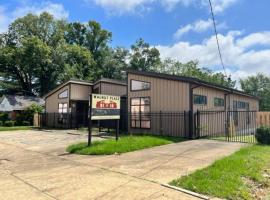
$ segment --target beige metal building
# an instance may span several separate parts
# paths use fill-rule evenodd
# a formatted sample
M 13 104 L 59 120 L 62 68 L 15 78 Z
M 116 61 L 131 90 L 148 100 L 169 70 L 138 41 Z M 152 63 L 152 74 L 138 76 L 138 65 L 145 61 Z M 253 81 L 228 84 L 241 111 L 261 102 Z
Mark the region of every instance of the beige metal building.
M 87 125 L 87 118 L 89 102 L 89 98 L 92 93 L 113 95 L 120 96 L 126 96 L 126 89 L 127 87 L 124 81 L 103 78 L 94 83 L 87 81 L 78 80 L 72 79 L 60 85 L 54 89 L 44 96 L 45 102 L 45 111 L 47 115 L 46 120 L 46 124 L 53 125 L 63 124 L 64 125 L 68 123 L 73 123 L 73 121 L 80 125 Z
M 238 111 L 239 116 L 239 111 L 258 111 L 259 107 L 258 98 L 254 96 L 246 94 L 240 91 L 233 89 L 213 84 L 193 78 L 150 72 L 146 72 L 127 70 L 128 82 L 128 110 L 131 114 L 129 116 L 129 130 L 133 132 L 150 132 L 158 135 L 162 130 L 162 134 L 171 135 L 185 136 L 188 128 L 190 129 L 194 120 L 193 115 L 185 115 L 185 113 L 194 113 L 198 110 L 204 112 L 222 111 Z M 218 133 L 225 133 L 224 124 L 226 120 L 234 120 L 235 128 L 241 129 L 242 124 L 241 121 L 248 120 L 247 112 L 238 117 L 232 112 L 229 117 L 222 112 L 222 117 L 217 114 L 205 117 L 200 117 L 200 124 L 208 126 L 211 124 L 211 129 Z M 201 127 L 201 134 L 209 132 L 209 127 Z M 179 113 L 184 111 L 184 115 Z M 159 116 L 162 112 L 162 118 Z

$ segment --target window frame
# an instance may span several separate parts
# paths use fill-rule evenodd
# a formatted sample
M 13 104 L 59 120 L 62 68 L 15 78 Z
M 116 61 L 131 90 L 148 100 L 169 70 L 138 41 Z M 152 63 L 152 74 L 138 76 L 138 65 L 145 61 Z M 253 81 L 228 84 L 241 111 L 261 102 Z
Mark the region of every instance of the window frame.
M 69 93 L 68 89 L 66 89 L 64 90 L 58 94 L 58 99 L 64 99 L 68 98 L 69 94 Z M 67 92 L 67 96 L 65 97 L 60 97 L 61 94 L 65 92 Z
M 140 91 L 144 91 L 151 90 L 151 82 L 138 80 L 134 79 L 130 79 L 130 91 L 133 92 Z M 149 84 L 149 88 L 144 89 L 140 89 L 136 90 L 132 89 L 132 81 L 142 82 L 147 83 Z
M 214 97 L 214 107 L 224 107 L 225 105 L 225 99 L 220 97 Z M 217 105 L 215 100 L 217 99 L 218 101 L 221 100 L 223 100 L 221 101 L 223 102 L 221 106 L 219 103 L 219 101 Z
M 68 114 L 68 103 L 66 102 L 59 102 L 58 105 L 58 123 L 61 124 L 67 124 Z M 64 107 L 65 109 L 64 105 L 66 104 L 66 108 L 67 112 L 63 112 Z M 59 112 L 60 108 L 60 104 L 62 104 L 62 112 Z
M 207 105 L 208 103 L 208 99 L 206 95 L 194 94 L 193 93 L 193 104 L 196 105 Z M 194 100 L 195 102 L 195 98 L 196 96 L 203 97 L 205 97 L 205 101 L 206 99 L 205 103 L 195 103 Z
M 130 100 L 130 114 L 131 112 L 130 119 L 130 127 L 133 129 L 149 129 L 147 130 L 151 129 L 151 120 L 152 122 L 151 117 L 151 97 L 149 96 L 145 96 L 141 97 L 131 97 Z M 140 121 L 139 122 L 140 126 L 138 127 L 136 127 L 136 124 L 135 124 L 134 128 L 132 125 L 132 120 L 133 122 L 132 117 L 132 106 L 139 106 L 139 111 L 138 116 L 139 114 L 139 120 L 136 120 L 135 119 L 135 123 L 136 123 L 136 121 Z M 142 120 L 142 116 L 141 107 L 144 106 L 144 105 L 149 106 L 149 120 Z M 132 105 L 132 99 L 140 99 L 140 104 L 138 105 Z M 150 122 L 150 126 L 148 127 L 142 127 L 142 123 L 141 122 L 143 121 L 148 121 Z M 149 100 L 149 104 L 141 104 L 141 99 L 143 99 L 144 98 L 148 98 Z

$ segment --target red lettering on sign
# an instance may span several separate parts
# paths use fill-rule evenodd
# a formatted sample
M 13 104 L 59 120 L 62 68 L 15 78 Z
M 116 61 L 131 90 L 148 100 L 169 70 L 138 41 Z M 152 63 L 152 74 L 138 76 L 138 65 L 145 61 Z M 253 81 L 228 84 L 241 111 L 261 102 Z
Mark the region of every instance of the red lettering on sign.
M 103 99 L 102 101 L 98 101 L 96 104 L 96 108 L 109 108 L 116 109 L 117 107 L 117 103 L 116 103 L 112 101 L 111 101 L 108 103 L 106 103 Z

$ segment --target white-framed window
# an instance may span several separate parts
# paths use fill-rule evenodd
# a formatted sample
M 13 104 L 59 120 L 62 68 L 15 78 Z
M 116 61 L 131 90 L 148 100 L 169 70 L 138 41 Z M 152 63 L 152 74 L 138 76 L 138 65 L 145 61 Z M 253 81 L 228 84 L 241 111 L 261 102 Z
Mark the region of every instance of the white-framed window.
M 58 106 L 58 113 L 67 113 L 68 111 L 68 107 L 67 103 L 59 103 Z
M 58 98 L 60 99 L 69 97 L 68 96 L 68 90 L 67 89 L 63 91 L 64 92 L 59 93 Z
M 130 87 L 131 91 L 133 91 L 148 90 L 150 90 L 151 86 L 150 82 L 141 81 L 135 80 L 131 80 L 131 89 Z
M 61 124 L 65 124 L 67 123 L 68 113 L 68 104 L 66 103 L 59 103 L 58 106 L 58 114 L 59 112 L 58 117 L 58 123 Z
M 131 127 L 134 128 L 150 129 L 151 128 L 151 124 L 150 107 L 150 97 L 137 97 L 135 98 L 131 98 Z

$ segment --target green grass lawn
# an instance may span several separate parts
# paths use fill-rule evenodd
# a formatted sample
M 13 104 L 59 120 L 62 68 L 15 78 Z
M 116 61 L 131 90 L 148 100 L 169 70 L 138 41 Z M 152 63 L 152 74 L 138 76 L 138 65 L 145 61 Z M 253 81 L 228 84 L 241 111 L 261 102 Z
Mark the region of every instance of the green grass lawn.
M 191 174 L 172 181 L 170 184 L 176 186 L 196 192 L 212 196 L 228 199 L 260 199 L 261 196 L 266 197 L 266 200 L 269 191 L 268 187 L 269 183 L 270 167 L 270 146 L 253 145 L 242 149 L 232 155 L 217 161 L 210 166 L 201 170 L 198 170 Z
M 16 126 L 8 127 L 0 126 L 0 131 L 9 131 L 24 130 L 30 130 L 34 127 L 30 126 Z
M 184 139 L 182 138 L 171 137 L 157 136 L 144 135 L 140 136 L 121 136 L 117 142 L 115 139 L 104 140 L 102 141 L 94 141 L 90 147 L 87 146 L 87 143 L 81 143 L 72 145 L 67 148 L 67 152 L 74 153 L 88 155 L 107 155 L 117 153 L 122 153 L 134 151 L 136 150 L 148 148 L 172 143 L 184 141 Z

